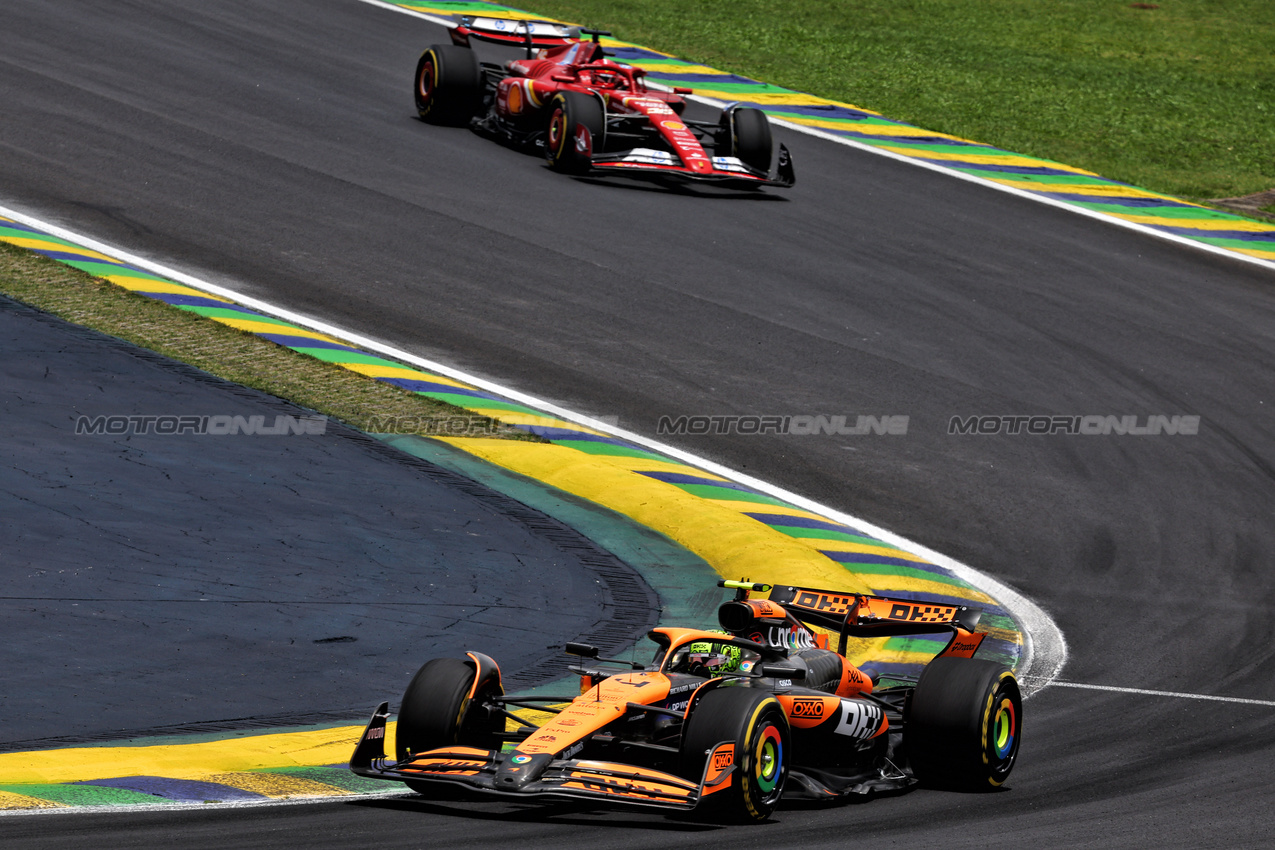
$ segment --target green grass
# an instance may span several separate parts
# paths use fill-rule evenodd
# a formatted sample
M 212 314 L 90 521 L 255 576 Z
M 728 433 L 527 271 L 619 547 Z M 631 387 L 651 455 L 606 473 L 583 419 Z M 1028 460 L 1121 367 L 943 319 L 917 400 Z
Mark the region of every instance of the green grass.
M 1242 196 L 1275 187 L 1275 3 L 1270 0 L 1160 0 L 1158 9 L 1134 9 L 1127 0 L 808 0 L 781 3 L 759 0 L 531 0 L 518 6 L 549 16 L 614 31 L 616 37 L 739 74 L 878 111 L 890 117 L 1020 153 L 1056 160 L 1153 190 L 1194 199 Z
M 239 384 L 259 389 L 365 430 L 375 430 L 375 423 L 390 418 L 419 425 L 404 431 L 429 436 L 446 432 L 446 422 L 460 416 L 472 421 L 484 436 L 540 441 L 538 437 L 446 403 L 422 396 L 291 350 L 255 336 L 127 290 L 27 250 L 0 241 L 0 294 L 73 322 L 128 341 Z

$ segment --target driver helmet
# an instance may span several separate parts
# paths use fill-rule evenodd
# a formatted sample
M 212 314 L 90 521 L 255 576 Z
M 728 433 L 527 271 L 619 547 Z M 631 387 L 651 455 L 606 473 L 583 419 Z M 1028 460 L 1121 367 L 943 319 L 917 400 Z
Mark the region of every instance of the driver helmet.
M 594 68 L 591 74 L 592 84 L 598 87 L 612 89 L 619 88 L 623 80 L 623 76 L 616 68 L 608 66 Z
M 731 672 L 738 672 L 742 658 L 742 652 L 740 648 L 731 644 L 717 641 L 698 641 L 688 645 L 689 662 L 702 664 L 713 676 Z

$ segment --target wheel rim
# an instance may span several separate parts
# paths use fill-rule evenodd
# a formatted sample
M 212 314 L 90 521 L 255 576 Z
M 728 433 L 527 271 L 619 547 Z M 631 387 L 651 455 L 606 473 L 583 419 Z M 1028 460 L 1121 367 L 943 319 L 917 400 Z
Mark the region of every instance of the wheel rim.
M 754 752 L 754 779 L 759 789 L 768 796 L 775 792 L 782 774 L 783 754 L 783 742 L 779 730 L 772 724 L 767 724 L 758 737 Z
M 421 72 L 418 82 L 418 95 L 423 103 L 428 103 L 430 100 L 435 87 L 435 82 L 436 74 L 432 55 L 429 55 L 422 64 Z
M 566 115 L 563 108 L 557 107 L 552 116 L 549 129 L 549 146 L 555 155 L 561 155 L 567 134 L 566 122 Z
M 993 723 L 993 734 L 992 747 L 997 758 L 1003 760 L 1007 758 L 1012 754 L 1017 736 L 1017 718 L 1012 700 L 1007 696 L 1003 696 L 996 710 L 996 714 Z

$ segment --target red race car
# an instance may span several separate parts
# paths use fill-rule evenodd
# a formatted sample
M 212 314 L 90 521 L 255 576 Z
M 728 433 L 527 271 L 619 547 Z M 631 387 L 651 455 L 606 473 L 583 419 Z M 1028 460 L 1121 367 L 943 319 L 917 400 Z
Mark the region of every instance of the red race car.
M 450 32 L 453 44 L 429 46 L 418 62 L 414 84 L 416 105 L 421 118 L 430 123 L 467 126 L 512 145 L 542 151 L 554 169 L 574 175 L 618 174 L 634 178 L 691 180 L 737 187 L 792 186 L 795 180 L 791 157 L 782 143 L 775 158 L 768 119 L 760 109 L 728 104 L 715 121 L 696 121 L 683 117 L 689 89 L 662 90 L 647 86 L 644 69 L 614 60 L 605 53 L 599 39 L 608 33 L 543 22 L 466 17 Z M 521 48 L 526 54 L 502 65 L 479 60 L 470 44 L 475 40 Z
M 973 658 L 985 635 L 976 630 L 981 612 L 939 601 L 906 600 L 808 588 L 720 580 L 737 594 L 718 609 L 721 631 L 661 627 L 649 632 L 656 651 L 650 664 L 601 658 L 596 647 L 569 643 L 565 649 L 582 661 L 569 669 L 581 677 L 579 694 L 505 694 L 497 662 L 480 652 L 428 661 L 405 690 L 394 735 L 395 760 L 386 757 L 388 702 L 378 706 L 351 759 L 350 769 L 365 777 L 399 781 L 429 798 L 448 786 L 515 799 L 554 797 L 695 813 L 698 818 L 746 822 L 766 819 L 784 795 L 825 800 L 900 791 L 919 783 L 967 791 L 992 790 L 1005 783 L 1015 763 L 1021 734 L 1022 702 L 1013 672 L 991 660 Z M 914 681 L 887 686 L 857 668 L 844 654 L 849 638 L 911 635 L 949 632 L 949 642 Z M 622 665 L 625 671 L 603 669 L 598 662 Z M 751 599 L 751 593 L 767 591 L 769 599 Z

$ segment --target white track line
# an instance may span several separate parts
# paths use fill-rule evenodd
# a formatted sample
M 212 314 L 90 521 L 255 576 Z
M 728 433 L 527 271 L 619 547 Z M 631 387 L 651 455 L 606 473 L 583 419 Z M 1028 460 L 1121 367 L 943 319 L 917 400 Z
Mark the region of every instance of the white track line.
M 0 206 L 1 215 L 197 289 L 226 297 L 242 305 L 381 354 L 459 380 L 504 397 L 666 455 L 836 521 L 864 530 L 870 535 L 918 555 L 942 567 L 997 599 L 1023 627 L 1024 644 L 1018 672 L 1021 677 L 1033 676 L 1047 683 L 1059 674 L 1067 658 L 1065 638 L 1047 613 L 1033 602 L 1001 582 L 947 556 L 927 548 L 858 517 L 826 507 L 810 499 L 733 470 L 683 450 L 582 415 L 549 402 L 360 335 L 340 327 L 207 282 L 167 266 L 15 210 Z
M 1168 233 L 1138 222 L 1132 222 L 1033 192 L 1009 186 L 929 162 L 916 159 L 822 130 L 770 116 L 772 122 L 793 131 L 812 136 L 968 182 L 980 185 L 1008 194 L 1180 245 L 1256 265 L 1269 270 L 1275 270 L 1275 262 L 1263 259 L 1175 234 Z M 367 4 L 417 17 L 443 27 L 454 28 L 457 24 L 449 19 L 406 9 L 383 0 L 359 0 Z M 693 94 L 687 99 L 720 108 L 727 102 Z M 670 88 L 652 82 L 650 87 L 664 90 Z
M 1043 686 L 1048 687 L 1070 688 L 1103 691 L 1130 694 L 1200 700 L 1275 707 L 1275 701 L 1177 692 L 1077 683 L 1052 680 Z
M 958 170 L 919 160 L 810 127 L 771 117 L 771 121 L 786 128 L 922 168 L 1049 206 L 1177 244 L 1205 251 L 1220 256 L 1243 261 L 1275 271 L 1275 262 L 1270 261 L 1175 234 L 1165 232 L 1144 224 L 1130 221 L 1039 194 L 968 174 Z

